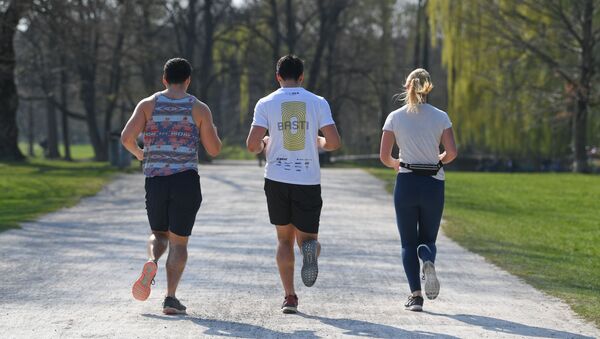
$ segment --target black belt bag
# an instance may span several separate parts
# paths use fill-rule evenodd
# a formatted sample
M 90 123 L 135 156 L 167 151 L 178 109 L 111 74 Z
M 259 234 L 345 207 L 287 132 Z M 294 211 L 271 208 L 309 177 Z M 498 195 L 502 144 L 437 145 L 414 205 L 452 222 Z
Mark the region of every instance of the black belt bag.
M 400 167 L 402 167 L 411 170 L 414 174 L 424 176 L 432 176 L 436 175 L 443 166 L 443 164 L 441 161 L 437 164 L 432 165 L 430 164 L 407 164 L 403 162 L 400 162 Z

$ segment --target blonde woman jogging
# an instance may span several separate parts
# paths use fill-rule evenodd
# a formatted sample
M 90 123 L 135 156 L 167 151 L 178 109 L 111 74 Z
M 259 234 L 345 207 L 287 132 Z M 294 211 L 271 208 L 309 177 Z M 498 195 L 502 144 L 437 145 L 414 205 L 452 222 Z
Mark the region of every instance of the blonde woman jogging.
M 411 293 L 405 305 L 406 310 L 422 311 L 423 303 L 420 274 L 420 259 L 422 262 L 422 276 L 425 284 L 424 288 L 427 299 L 434 299 L 438 296 L 440 285 L 436 275 L 434 264 L 436 255 L 436 240 L 441 220 L 444 202 L 444 171 L 442 167 L 455 159 L 457 155 L 451 121 L 446 113 L 427 103 L 427 96 L 433 88 L 429 73 L 423 69 L 416 69 L 410 73 L 405 82 L 403 97 L 406 105 L 389 114 L 383 127 L 383 133 L 380 148 L 380 158 L 383 164 L 398 172 L 394 192 L 394 201 L 398 227 L 401 239 L 403 265 L 408 280 Z M 399 149 L 398 159 L 390 155 L 395 142 Z M 444 147 L 444 152 L 440 154 L 440 142 Z

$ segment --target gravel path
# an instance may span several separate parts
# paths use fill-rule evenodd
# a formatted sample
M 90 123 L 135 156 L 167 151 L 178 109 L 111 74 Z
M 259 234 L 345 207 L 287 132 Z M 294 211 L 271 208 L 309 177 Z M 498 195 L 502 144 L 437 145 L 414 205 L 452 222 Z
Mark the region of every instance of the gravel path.
M 399 236 L 395 226 L 392 202 L 381 182 L 360 170 L 350 169 L 327 169 L 323 171 L 324 207 L 321 230 L 322 251 L 319 280 L 311 289 L 302 286 L 299 275 L 300 257 L 295 261 L 301 315 L 284 315 L 278 311 L 283 298 L 274 258 L 276 241 L 274 229 L 268 222 L 260 169 L 253 163 L 203 166 L 201 173 L 204 199 L 190 243 L 189 262 L 177 295 L 188 306 L 189 316 L 171 317 L 162 315 L 160 306 L 165 287 L 164 259 L 160 262 L 156 285 L 148 301 L 139 303 L 130 296 L 130 288 L 145 260 L 145 242 L 149 232 L 143 202 L 143 177 L 139 175 L 120 176 L 95 197 L 85 199 L 77 206 L 48 215 L 19 229 L 0 233 L 0 338 L 42 338 L 46 337 L 193 338 L 208 336 L 243 337 L 278 337 L 291 335 L 311 338 L 355 336 L 386 338 L 415 337 L 597 337 L 600 331 L 576 317 L 566 304 L 539 292 L 440 235 L 437 268 L 442 285 L 440 297 L 432 302 L 426 302 L 423 314 L 404 311 L 402 306 L 407 295 L 407 285 L 401 265 Z

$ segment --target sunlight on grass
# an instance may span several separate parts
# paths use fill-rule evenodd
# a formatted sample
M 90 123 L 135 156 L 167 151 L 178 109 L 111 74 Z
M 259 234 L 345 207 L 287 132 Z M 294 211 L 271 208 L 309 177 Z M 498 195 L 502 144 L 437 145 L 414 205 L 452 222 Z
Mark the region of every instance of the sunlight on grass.
M 600 176 L 572 174 L 520 174 L 448 172 L 446 184 L 446 200 L 443 229 L 447 235 L 470 250 L 482 255 L 495 264 L 520 277 L 537 288 L 567 301 L 576 312 L 600 326 L 600 235 L 600 218 L 598 214 L 598 203 L 600 199 Z M 394 187 L 395 173 L 385 169 L 367 169 L 370 173 L 385 181 L 389 192 Z

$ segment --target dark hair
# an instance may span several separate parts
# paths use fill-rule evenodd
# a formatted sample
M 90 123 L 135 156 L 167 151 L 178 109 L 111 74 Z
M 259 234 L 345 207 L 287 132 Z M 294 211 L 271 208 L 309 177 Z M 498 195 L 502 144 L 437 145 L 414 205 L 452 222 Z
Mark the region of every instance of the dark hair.
M 276 71 L 279 76 L 284 80 L 298 80 L 304 71 L 304 64 L 303 60 L 294 55 L 289 54 L 279 59 L 277 63 Z
M 172 58 L 167 61 L 164 66 L 164 77 L 168 84 L 179 84 L 184 82 L 190 77 L 192 72 L 192 68 L 190 64 L 186 59 L 180 58 Z

